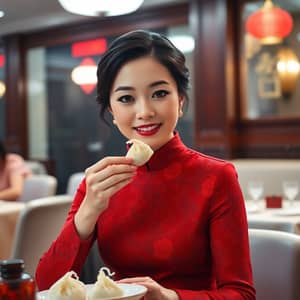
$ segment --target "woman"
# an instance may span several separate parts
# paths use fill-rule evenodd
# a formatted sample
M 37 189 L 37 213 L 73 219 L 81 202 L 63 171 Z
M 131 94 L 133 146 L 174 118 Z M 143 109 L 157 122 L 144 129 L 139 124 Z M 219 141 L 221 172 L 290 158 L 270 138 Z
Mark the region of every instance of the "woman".
M 30 169 L 26 165 L 24 159 L 20 155 L 11 153 L 7 153 L 4 144 L 0 140 L 0 200 L 15 201 L 21 196 L 23 190 L 24 178 L 30 175 L 31 173 Z
M 102 259 L 116 274 L 116 278 L 119 282 L 142 284 L 148 288 L 145 300 L 248 299 L 255 299 L 249 254 L 247 224 L 244 203 L 234 168 L 230 163 L 204 155 L 186 147 L 175 130 L 178 119 L 182 114 L 183 103 L 187 100 L 188 74 L 183 54 L 164 37 L 158 34 L 144 31 L 133 31 L 122 36 L 114 41 L 98 65 L 98 100 L 101 106 L 102 118 L 107 110 L 113 115 L 113 122 L 127 139 L 138 139 L 146 143 L 154 150 L 154 154 L 144 166 L 135 167 L 131 159 L 124 157 L 106 157 L 86 170 L 86 178 L 80 185 L 66 222 L 59 236 L 40 260 L 36 274 L 39 289 L 46 289 L 69 270 L 79 272 L 93 242 L 97 240 Z

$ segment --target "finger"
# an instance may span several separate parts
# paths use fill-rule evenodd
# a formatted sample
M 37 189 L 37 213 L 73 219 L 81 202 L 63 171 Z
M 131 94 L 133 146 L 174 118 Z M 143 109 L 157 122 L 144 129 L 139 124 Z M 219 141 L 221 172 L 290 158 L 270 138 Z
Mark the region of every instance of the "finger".
M 86 175 L 100 171 L 106 168 L 107 166 L 117 164 L 115 165 L 122 164 L 133 164 L 133 159 L 127 157 L 121 156 L 118 156 L 114 157 L 106 157 L 102 159 L 96 163 L 85 170 Z
M 100 195 L 100 197 L 102 197 L 106 199 L 108 199 L 117 192 L 123 188 L 129 183 L 131 182 L 131 178 L 130 178 L 118 183 L 102 192 Z
M 147 276 L 145 277 L 135 277 L 125 278 L 118 281 L 118 282 L 127 283 L 133 283 L 137 281 L 147 281 L 151 280 L 151 281 L 153 280 L 149 277 Z
M 123 165 L 110 165 L 101 171 L 92 174 L 87 177 L 87 183 L 88 185 L 106 180 L 107 179 L 110 177 L 113 177 L 114 175 L 126 173 L 133 173 L 136 171 L 137 167 L 133 165 L 127 165 L 121 164 Z
M 126 180 L 131 180 L 135 173 L 134 171 L 130 172 L 117 174 L 115 174 L 104 179 L 105 180 L 100 181 L 92 186 L 91 188 L 95 193 L 99 193 L 108 189 Z

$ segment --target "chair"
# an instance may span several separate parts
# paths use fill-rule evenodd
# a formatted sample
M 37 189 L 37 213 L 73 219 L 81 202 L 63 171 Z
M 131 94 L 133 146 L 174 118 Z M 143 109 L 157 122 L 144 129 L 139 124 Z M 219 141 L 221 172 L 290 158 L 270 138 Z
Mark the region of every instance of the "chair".
M 23 191 L 21 196 L 19 197 L 18 201 L 21 201 L 26 202 L 30 200 L 51 196 L 55 195 L 57 186 L 57 180 L 54 176 L 46 174 L 41 174 L 39 175 L 32 175 L 26 178 L 25 178 Z
M 25 207 L 21 212 L 16 226 L 11 258 L 20 258 L 24 259 L 26 271 L 34 277 L 36 267 L 41 256 L 49 247 L 51 243 L 58 235 L 62 227 L 65 220 L 72 201 L 72 197 L 68 195 L 56 195 L 54 196 L 33 200 L 27 203 Z
M 37 161 L 30 160 L 26 160 L 25 162 L 26 164 L 32 172 L 34 174 L 38 174 L 36 175 L 43 174 L 47 174 L 47 171 L 45 167 L 41 162 Z
M 67 184 L 67 188 L 66 193 L 69 195 L 74 196 L 76 192 L 79 185 L 85 176 L 85 173 L 83 172 L 78 172 L 76 173 L 75 173 L 70 176 Z
M 299 282 L 300 274 L 300 236 L 284 232 L 269 230 L 253 229 L 249 229 L 250 247 L 254 280 L 254 284 L 257 294 L 257 300 L 300 300 L 300 286 Z

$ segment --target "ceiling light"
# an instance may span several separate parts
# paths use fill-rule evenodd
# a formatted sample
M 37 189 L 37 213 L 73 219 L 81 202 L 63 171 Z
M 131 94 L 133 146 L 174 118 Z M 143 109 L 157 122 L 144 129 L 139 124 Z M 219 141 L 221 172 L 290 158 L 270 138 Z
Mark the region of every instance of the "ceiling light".
M 298 80 L 300 71 L 300 65 L 299 60 L 294 51 L 291 49 L 287 47 L 282 47 L 278 52 L 277 57 L 278 55 L 277 70 L 281 86 L 281 89 L 282 93 L 285 97 L 289 97 L 293 92 L 295 89 L 297 85 Z
M 143 2 L 143 0 L 128 0 L 124 1 L 116 0 L 84 0 L 86 1 L 78 0 L 58 0 L 62 7 L 66 10 L 72 13 L 81 15 L 92 16 L 112 16 L 126 14 L 133 12 L 139 8 Z
M 170 41 L 174 44 L 176 48 L 177 48 L 184 53 L 188 53 L 193 51 L 195 46 L 195 42 L 193 37 L 188 35 L 175 35 L 173 36 L 169 36 Z
M 4 11 L 0 10 L 0 19 L 2 16 L 3 18 L 5 14 Z
M 90 94 L 94 89 L 97 83 L 97 66 L 93 59 L 89 58 L 84 58 L 86 59 L 83 59 L 79 66 L 76 67 L 72 70 L 71 74 L 71 78 L 75 84 L 79 85 L 82 90 L 87 94 Z
M 6 89 L 4 82 L 0 80 L 0 98 L 2 98 L 4 96 Z

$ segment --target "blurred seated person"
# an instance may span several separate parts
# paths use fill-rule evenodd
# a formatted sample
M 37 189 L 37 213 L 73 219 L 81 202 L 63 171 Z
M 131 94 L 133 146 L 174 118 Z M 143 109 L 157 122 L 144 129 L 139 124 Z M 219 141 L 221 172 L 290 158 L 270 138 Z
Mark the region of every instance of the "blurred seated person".
M 19 198 L 23 191 L 24 181 L 26 177 L 31 175 L 31 170 L 27 166 L 24 160 L 20 155 L 12 153 L 7 153 L 4 143 L 0 140 L 0 200 L 15 201 Z

